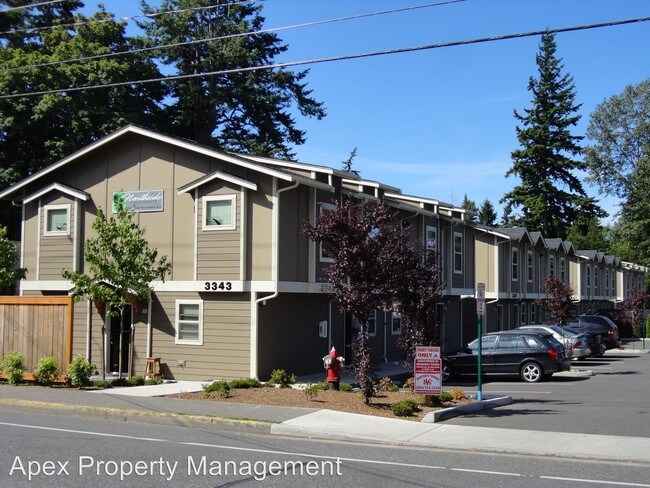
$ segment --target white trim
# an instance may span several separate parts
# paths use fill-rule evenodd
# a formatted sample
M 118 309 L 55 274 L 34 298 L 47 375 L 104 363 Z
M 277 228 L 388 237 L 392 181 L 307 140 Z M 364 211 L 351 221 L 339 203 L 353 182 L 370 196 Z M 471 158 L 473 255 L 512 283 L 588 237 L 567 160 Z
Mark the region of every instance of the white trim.
M 21 207 L 21 231 L 20 254 L 20 267 L 24 269 L 25 251 L 25 215 L 26 213 L 24 204 Z M 19 283 L 19 295 L 21 296 L 23 295 L 22 280 Z M 40 246 L 40 242 L 38 240 L 36 245 Z M 40 217 L 39 220 L 40 223 Z
M 80 236 L 81 228 L 80 230 L 79 204 L 79 200 L 75 200 L 74 204 L 74 208 L 75 218 L 74 217 L 75 226 L 73 242 L 73 248 L 72 269 L 75 271 L 80 271 L 81 267 L 78 261 L 80 253 L 79 250 L 80 240 Z
M 86 192 L 75 189 L 59 183 L 53 183 L 48 186 L 33 194 L 25 198 L 22 203 L 26 204 L 40 198 L 44 195 L 52 191 L 56 190 L 61 192 L 78 200 L 89 201 L 90 195 Z
M 153 344 L 152 338 L 153 340 L 152 315 L 152 300 L 150 295 L 147 305 L 147 324 L 146 322 L 147 330 L 147 342 L 146 346 L 147 357 L 153 357 L 153 352 L 152 348 Z
M 91 362 L 90 360 L 91 356 L 91 339 L 92 321 L 91 316 L 92 318 L 92 301 L 89 299 L 87 299 L 86 314 L 86 359 Z
M 273 178 L 272 183 L 272 192 L 271 196 L 272 208 L 271 246 L 271 279 L 273 282 L 277 282 L 279 277 L 278 270 L 278 253 L 279 243 L 278 245 L 279 234 L 278 230 L 279 224 L 279 212 L 278 203 L 279 199 L 278 192 L 278 182 L 276 178 Z
M 250 344 L 249 367 L 249 377 L 252 378 L 258 379 L 257 374 L 258 362 L 257 364 L 258 348 L 258 313 L 257 292 L 251 292 L 250 309 Z
M 247 216 L 246 208 L 247 204 L 247 195 L 246 188 L 242 186 L 241 191 L 241 199 L 240 222 L 240 268 L 239 277 L 241 281 L 245 281 L 246 261 L 246 248 L 247 224 L 246 220 Z
M 217 171 L 215 171 L 192 182 L 177 189 L 177 194 L 181 194 L 186 193 L 214 180 L 215 179 L 219 179 L 238 186 L 256 191 L 258 187 L 256 183 L 240 178 Z
M 438 230 L 437 226 L 431 225 L 426 225 L 425 228 L 425 247 L 428 249 L 439 249 L 439 245 Z M 433 246 L 429 246 L 429 231 L 432 230 L 435 236 L 435 241 Z
M 203 346 L 203 300 L 199 299 L 175 299 L 175 306 L 174 327 L 175 331 L 175 344 L 182 345 L 190 345 Z M 180 305 L 198 305 L 198 339 L 196 340 L 179 339 L 179 333 L 180 329 L 179 322 Z
M 43 207 L 44 212 L 43 229 L 43 235 L 48 237 L 53 236 L 70 236 L 71 204 L 48 204 Z M 55 210 L 61 210 L 66 209 L 66 217 L 65 230 L 48 230 L 48 212 Z
M 308 171 L 330 175 L 336 175 L 344 177 L 351 177 L 350 173 L 323 166 L 321 166 L 309 163 L 300 163 L 293 161 L 288 161 L 265 157 L 235 153 L 231 152 L 231 154 L 236 155 L 242 158 L 261 163 Z
M 194 257 L 194 271 L 193 278 L 196 280 L 198 277 L 198 222 L 199 200 L 199 194 L 198 189 L 195 189 L 194 202 Z
M 509 271 L 510 280 L 513 281 L 518 282 L 520 265 L 520 256 L 519 249 L 516 247 L 511 247 L 511 253 L 510 251 L 511 256 L 510 263 L 510 273 Z M 513 258 L 515 254 L 516 252 L 517 258 L 517 271 L 515 276 L 513 278 L 513 273 L 514 263 Z
M 465 243 L 464 240 L 464 236 L 462 232 L 453 232 L 452 254 L 453 266 L 453 273 L 456 275 L 463 275 L 465 261 L 464 257 L 464 247 Z M 456 248 L 456 237 L 460 237 L 461 248 L 460 253 L 457 253 Z M 456 258 L 455 260 L 457 254 L 460 254 L 460 269 L 456 269 Z
M 236 216 L 237 202 L 237 194 L 230 194 L 226 195 L 216 195 L 204 196 L 201 198 L 202 204 L 202 212 L 201 219 L 202 231 L 221 231 L 236 230 L 237 228 Z M 217 201 L 231 201 L 231 225 L 207 224 L 206 219 L 208 204 Z
M 343 178 L 342 181 L 343 184 L 347 184 L 359 187 L 359 191 L 364 191 L 361 189 L 365 186 L 377 189 L 383 189 L 392 190 L 396 192 L 400 192 L 401 190 L 400 188 L 385 184 L 377 181 L 371 180 L 367 180 Z
M 396 312 L 392 311 L 391 314 L 391 325 L 390 323 L 391 331 L 391 335 L 399 335 L 401 331 L 402 318 L 401 313 Z M 393 326 L 394 324 L 393 320 L 398 319 L 400 322 L 400 326 L 397 331 L 395 331 Z
M 41 201 L 39 198 L 38 205 L 37 228 L 37 238 L 36 261 L 36 279 L 40 281 L 40 261 L 41 241 L 41 237 L 44 227 L 42 228 L 43 223 L 42 220 L 42 208 Z M 25 234 L 23 233 L 21 240 L 25 240 Z

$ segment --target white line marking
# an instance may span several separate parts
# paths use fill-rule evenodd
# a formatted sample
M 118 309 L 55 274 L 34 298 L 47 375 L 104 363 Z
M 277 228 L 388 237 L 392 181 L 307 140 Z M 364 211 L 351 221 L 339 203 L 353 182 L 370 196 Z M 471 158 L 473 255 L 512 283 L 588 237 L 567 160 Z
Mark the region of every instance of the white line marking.
M 541 479 L 545 479 L 563 481 L 567 481 L 587 483 L 602 484 L 622 486 L 647 487 L 645 488 L 650 487 L 650 484 L 635 483 L 623 482 L 607 481 L 593 480 L 579 479 L 559 477 L 540 476 Z
M 419 468 L 428 469 L 436 469 L 445 470 L 445 467 L 373 460 L 356 458 L 349 458 L 334 456 L 329 456 L 290 452 L 229 446 L 213 444 L 173 441 L 164 439 L 140 437 L 118 434 L 114 434 L 67 429 L 46 427 L 0 422 L 0 425 L 58 432 L 117 438 L 139 441 L 166 443 L 196 447 L 205 447 L 235 451 L 239 451 L 300 457 L 305 457 L 318 459 L 337 460 L 370 464 L 387 465 Z
M 505 476 L 509 476 L 520 477 L 524 475 L 517 473 L 500 472 L 480 470 L 465 469 L 457 468 L 450 468 L 451 471 L 457 471 L 473 473 L 484 474 L 489 474 Z

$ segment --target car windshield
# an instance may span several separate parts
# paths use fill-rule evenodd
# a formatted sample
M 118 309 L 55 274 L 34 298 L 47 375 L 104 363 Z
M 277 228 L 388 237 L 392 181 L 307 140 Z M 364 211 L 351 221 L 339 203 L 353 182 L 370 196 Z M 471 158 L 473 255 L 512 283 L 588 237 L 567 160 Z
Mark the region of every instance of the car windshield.
M 580 316 L 580 320 L 584 322 L 589 323 L 601 325 L 613 328 L 617 328 L 617 326 L 608 318 L 604 316 L 594 315 L 588 315 L 584 316 Z
M 576 328 L 566 326 L 566 327 L 561 328 L 568 334 L 573 335 L 579 335 L 584 334 L 584 331 L 576 329 Z

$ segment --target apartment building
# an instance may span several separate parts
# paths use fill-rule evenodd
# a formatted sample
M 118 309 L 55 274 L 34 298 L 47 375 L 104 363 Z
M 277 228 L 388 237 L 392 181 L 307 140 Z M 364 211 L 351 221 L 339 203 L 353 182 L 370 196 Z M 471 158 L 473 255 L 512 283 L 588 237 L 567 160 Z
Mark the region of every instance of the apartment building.
M 486 330 L 499 330 L 544 320 L 535 300 L 545 295 L 540 283 L 549 271 L 565 277 L 577 291 L 577 301 L 598 299 L 598 306 L 612 303 L 641 281 L 648 270 L 604 255 L 575 251 L 571 244 L 522 229 L 489 228 L 469 222 L 463 210 L 438 200 L 403 194 L 399 188 L 323 166 L 229 153 L 134 126 L 126 126 L 1 192 L 0 197 L 22 207 L 21 265 L 29 270 L 20 287 L 21 295 L 65 295 L 72 291 L 71 283 L 61 278 L 61 269 L 84 270 L 84 241 L 93 235 L 92 224 L 99 208 L 110 214 L 117 195 L 122 197 L 146 232 L 147 242 L 170 260 L 174 268 L 164 282 L 152 283 L 154 292 L 148 305 L 128 310 L 133 337 L 132 350 L 124 354 L 123 362 L 133 358 L 133 372 L 144 371 L 146 357 L 160 357 L 165 378 L 196 379 L 251 377 L 268 378 L 272 369 L 281 368 L 299 374 L 320 371 L 322 358 L 332 346 L 349 359 L 355 324 L 330 299 L 322 272 L 331 260 L 326 251 L 301 235 L 302 225 L 347 199 L 384 203 L 396 209 L 400 219 L 410 222 L 412 237 L 439 250 L 446 289 L 436 311 L 442 327 L 442 347 L 450 350 L 476 337 L 476 282 L 487 283 Z M 100 369 L 109 372 L 118 370 L 119 323 L 94 304 L 84 300 L 75 304 L 73 353 L 84 355 Z M 385 360 L 401 359 L 404 353 L 396 346 L 401 317 L 379 310 L 368 319 L 375 355 Z

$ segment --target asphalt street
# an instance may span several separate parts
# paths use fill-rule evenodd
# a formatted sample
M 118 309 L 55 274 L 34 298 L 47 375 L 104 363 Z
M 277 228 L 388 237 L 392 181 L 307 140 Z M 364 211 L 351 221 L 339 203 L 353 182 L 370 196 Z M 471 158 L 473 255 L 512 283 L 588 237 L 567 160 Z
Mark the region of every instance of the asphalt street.
M 587 462 L 557 458 L 486 454 L 438 449 L 323 441 L 169 426 L 121 422 L 34 413 L 3 407 L 0 425 L 0 487 L 154 487 L 259 486 L 261 482 L 272 486 L 375 487 L 423 487 L 534 487 L 627 486 L 650 487 L 650 466 L 623 463 Z
M 650 437 L 650 354 L 618 354 L 614 351 L 608 351 L 604 357 L 574 362 L 572 368 L 594 371 L 594 376 L 583 378 L 552 378 L 548 381 L 534 384 L 526 384 L 516 379 L 508 380 L 488 380 L 482 389 L 486 393 L 512 396 L 514 403 L 497 409 L 447 420 L 446 424 L 575 433 L 644 437 Z M 476 383 L 459 381 L 445 384 L 445 389 L 458 384 L 468 393 L 476 392 Z

